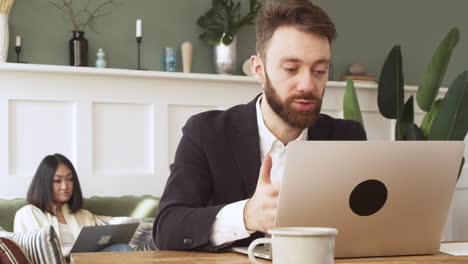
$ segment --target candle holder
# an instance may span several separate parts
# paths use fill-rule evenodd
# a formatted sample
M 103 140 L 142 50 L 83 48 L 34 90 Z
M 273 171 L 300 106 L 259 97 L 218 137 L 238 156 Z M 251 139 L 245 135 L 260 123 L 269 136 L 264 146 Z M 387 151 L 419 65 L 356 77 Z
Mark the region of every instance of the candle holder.
M 20 58 L 21 46 L 15 46 L 16 58 L 16 62 L 19 63 L 20 63 Z
M 141 35 L 140 37 L 136 37 L 137 45 L 137 69 L 140 70 L 141 70 L 140 63 L 140 51 L 142 39 Z

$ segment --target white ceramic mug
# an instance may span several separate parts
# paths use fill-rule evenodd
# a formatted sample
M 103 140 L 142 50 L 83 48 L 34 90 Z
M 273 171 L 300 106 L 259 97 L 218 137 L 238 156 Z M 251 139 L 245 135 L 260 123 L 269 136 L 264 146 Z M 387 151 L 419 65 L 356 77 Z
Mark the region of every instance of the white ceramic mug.
M 335 238 L 339 230 L 332 228 L 310 227 L 285 227 L 283 228 L 275 228 L 268 230 L 268 233 L 272 235 L 272 238 L 260 238 L 253 241 L 248 248 L 248 254 L 250 262 L 255 264 L 259 264 L 262 262 L 257 261 L 252 251 L 260 244 L 272 244 L 273 262 L 275 264 L 287 264 L 291 263 L 298 264 L 334 264 L 334 258 Z

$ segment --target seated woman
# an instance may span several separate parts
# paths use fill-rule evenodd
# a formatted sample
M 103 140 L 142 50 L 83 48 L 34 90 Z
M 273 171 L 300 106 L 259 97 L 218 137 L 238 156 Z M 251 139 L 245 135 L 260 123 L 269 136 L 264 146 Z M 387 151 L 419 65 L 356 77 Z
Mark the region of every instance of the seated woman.
M 50 226 L 53 226 L 61 242 L 63 255 L 68 256 L 72 246 L 83 226 L 93 226 L 100 222 L 108 222 L 112 217 L 95 215 L 87 210 L 82 209 L 83 203 L 82 193 L 77 174 L 75 169 L 71 162 L 64 156 L 60 154 L 47 155 L 41 162 L 30 185 L 27 195 L 27 200 L 29 204 L 20 209 L 15 215 L 14 224 L 14 232 L 26 232 L 35 230 Z M 109 247 L 102 251 L 131 251 L 132 249 L 127 245 L 120 244 Z

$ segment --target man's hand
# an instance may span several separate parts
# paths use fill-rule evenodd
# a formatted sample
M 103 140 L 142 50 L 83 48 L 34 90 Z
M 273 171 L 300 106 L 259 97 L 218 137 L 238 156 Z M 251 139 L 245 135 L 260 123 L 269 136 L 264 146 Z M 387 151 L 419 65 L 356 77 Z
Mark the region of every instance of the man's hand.
M 260 174 L 254 195 L 246 204 L 244 210 L 244 221 L 246 229 L 250 231 L 259 231 L 264 232 L 273 227 L 276 215 L 279 191 L 280 189 L 280 184 L 272 184 L 270 178 L 270 174 L 272 166 L 272 160 L 270 155 L 267 155 L 260 169 Z

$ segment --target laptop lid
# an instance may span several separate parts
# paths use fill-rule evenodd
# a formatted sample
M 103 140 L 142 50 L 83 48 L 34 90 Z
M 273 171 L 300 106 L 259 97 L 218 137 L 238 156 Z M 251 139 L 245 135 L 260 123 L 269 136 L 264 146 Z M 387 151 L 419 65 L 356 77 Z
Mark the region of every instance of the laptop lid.
M 401 141 L 397 142 L 359 141 L 300 141 L 288 143 L 285 171 L 282 181 L 275 227 L 297 226 L 326 227 L 338 228 L 339 234 L 336 239 L 335 257 L 360 257 L 402 255 L 434 254 L 438 251 L 459 170 L 464 149 L 464 142 Z
M 83 227 L 80 232 L 69 254 L 75 253 L 84 252 L 97 252 L 107 247 L 117 244 L 128 244 L 132 238 L 136 230 L 140 223 L 129 223 L 127 224 L 109 225 L 89 226 Z

